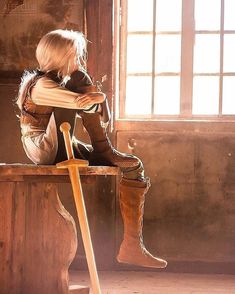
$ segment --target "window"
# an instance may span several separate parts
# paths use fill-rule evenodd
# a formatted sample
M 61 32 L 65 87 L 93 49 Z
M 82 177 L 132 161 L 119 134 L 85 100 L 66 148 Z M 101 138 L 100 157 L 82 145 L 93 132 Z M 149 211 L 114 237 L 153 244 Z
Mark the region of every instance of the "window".
M 119 118 L 159 118 L 163 117 L 172 118 L 197 118 L 201 117 L 234 118 L 235 112 L 235 59 L 234 55 L 235 41 L 235 0 L 126 0 L 120 0 L 120 72 L 119 76 L 120 84 Z

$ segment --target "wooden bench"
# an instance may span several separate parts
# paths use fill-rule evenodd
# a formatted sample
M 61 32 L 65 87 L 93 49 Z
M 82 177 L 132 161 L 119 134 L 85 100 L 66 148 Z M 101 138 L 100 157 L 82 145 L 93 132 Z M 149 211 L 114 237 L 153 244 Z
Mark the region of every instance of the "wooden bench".
M 69 286 L 69 280 L 68 269 L 75 255 L 77 247 L 77 234 L 74 220 L 70 214 L 65 209 L 61 203 L 58 194 L 57 187 L 57 183 L 65 182 L 69 182 L 68 170 L 58 169 L 54 166 L 44 166 L 13 164 L 0 164 L 0 294 L 54 294 L 77 293 L 81 294 L 89 293 L 89 288 L 77 285 Z M 90 166 L 79 169 L 82 177 L 105 175 L 119 175 L 119 169 L 115 167 L 96 167 Z

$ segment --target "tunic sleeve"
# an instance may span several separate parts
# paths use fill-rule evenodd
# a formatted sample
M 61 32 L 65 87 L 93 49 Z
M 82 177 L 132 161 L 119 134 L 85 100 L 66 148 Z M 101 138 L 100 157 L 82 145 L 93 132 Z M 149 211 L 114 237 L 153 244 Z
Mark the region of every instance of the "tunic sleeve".
M 41 77 L 36 83 L 33 87 L 31 91 L 31 97 L 34 103 L 40 105 L 48 106 L 65 108 L 72 109 L 82 109 L 78 107 L 79 98 L 82 95 L 71 91 L 61 86 L 49 78 L 47 77 Z

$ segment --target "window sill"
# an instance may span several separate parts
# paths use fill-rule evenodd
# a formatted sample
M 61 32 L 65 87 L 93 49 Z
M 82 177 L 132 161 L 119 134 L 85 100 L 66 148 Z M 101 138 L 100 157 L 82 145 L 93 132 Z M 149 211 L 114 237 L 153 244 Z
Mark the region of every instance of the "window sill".
M 143 131 L 147 132 L 156 131 L 162 132 L 160 131 L 187 132 L 195 132 L 216 133 L 220 132 L 227 133 L 231 133 L 235 135 L 235 118 L 231 119 L 223 118 L 217 119 L 219 118 L 188 119 L 167 119 L 157 119 L 153 120 L 145 119 L 117 119 L 115 122 L 115 131 Z

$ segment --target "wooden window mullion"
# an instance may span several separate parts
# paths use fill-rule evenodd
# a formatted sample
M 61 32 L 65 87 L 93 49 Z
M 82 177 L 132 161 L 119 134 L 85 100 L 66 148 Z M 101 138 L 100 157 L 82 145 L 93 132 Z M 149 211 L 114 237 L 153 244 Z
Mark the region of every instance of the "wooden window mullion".
M 223 90 L 223 64 L 224 46 L 224 0 L 221 0 L 221 17 L 220 34 L 220 70 L 219 87 L 219 116 L 222 116 L 222 108 Z
M 155 57 L 156 39 L 156 1 L 158 0 L 153 0 L 153 38 L 152 55 L 152 93 L 151 110 L 151 117 L 154 117 L 154 113 L 155 95 Z
M 120 103 L 119 107 L 120 111 L 120 118 L 125 118 L 126 90 L 126 80 L 127 74 L 126 76 L 127 62 L 126 58 L 127 48 L 127 23 L 128 7 L 127 2 L 129 1 L 121 0 L 121 14 L 120 18 L 121 22 L 120 27 L 121 32 L 120 35 L 120 75 L 119 74 L 120 88 L 119 95 L 120 95 L 119 99 Z
M 194 11 L 194 0 L 182 0 L 182 27 L 181 60 L 181 88 L 180 111 L 180 115 L 183 117 L 192 117 L 192 107 L 193 85 L 193 55 L 195 35 Z

